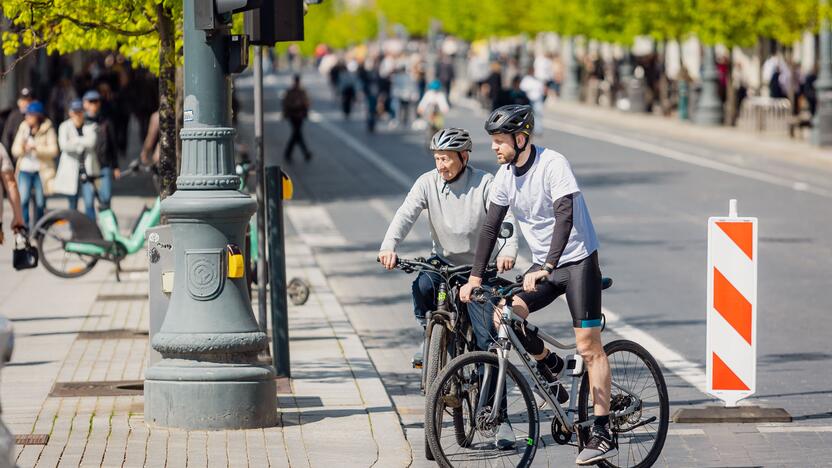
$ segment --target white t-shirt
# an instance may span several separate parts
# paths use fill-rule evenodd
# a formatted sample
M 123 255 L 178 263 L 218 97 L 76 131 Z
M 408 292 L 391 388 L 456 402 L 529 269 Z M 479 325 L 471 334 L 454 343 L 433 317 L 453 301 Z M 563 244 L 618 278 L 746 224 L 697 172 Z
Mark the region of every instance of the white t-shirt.
M 536 156 L 530 169 L 520 177 L 516 176 L 511 166 L 502 167 L 497 171 L 490 193 L 490 202 L 503 206 L 509 206 L 519 225 L 521 231 L 531 250 L 533 263 L 540 265 L 544 264 L 550 248 L 555 223 L 554 202 L 565 195 L 573 194 L 573 226 L 566 246 L 558 262 L 558 266 L 584 259 L 598 249 L 599 243 L 586 205 L 568 161 L 564 156 L 552 150 L 534 146 Z

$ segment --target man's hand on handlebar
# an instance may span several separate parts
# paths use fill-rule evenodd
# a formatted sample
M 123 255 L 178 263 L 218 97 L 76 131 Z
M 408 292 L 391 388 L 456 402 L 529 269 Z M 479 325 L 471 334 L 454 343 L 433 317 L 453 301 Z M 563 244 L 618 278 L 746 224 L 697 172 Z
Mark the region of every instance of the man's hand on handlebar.
M 472 298 L 472 293 L 476 288 L 480 288 L 482 285 L 482 278 L 474 276 L 470 276 L 468 282 L 462 286 L 459 292 L 459 297 L 462 302 L 467 303 L 471 302 Z
M 515 258 L 502 256 L 496 259 L 496 265 L 498 273 L 502 273 L 511 270 L 514 266 L 515 262 Z
M 382 265 L 382 266 L 388 270 L 391 270 L 395 268 L 398 260 L 397 255 L 394 251 L 380 251 L 378 257 L 379 261 Z

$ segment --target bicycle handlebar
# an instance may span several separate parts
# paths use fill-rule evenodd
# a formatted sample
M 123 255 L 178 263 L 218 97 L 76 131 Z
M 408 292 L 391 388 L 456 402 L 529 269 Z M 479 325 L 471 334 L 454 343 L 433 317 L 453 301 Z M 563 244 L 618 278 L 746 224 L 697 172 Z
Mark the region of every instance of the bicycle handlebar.
M 474 265 L 460 265 L 456 266 L 442 265 L 434 265 L 428 262 L 422 257 L 418 257 L 414 259 L 409 259 L 397 258 L 395 267 L 407 273 L 411 273 L 417 270 L 424 271 L 428 271 L 445 275 L 449 277 L 471 270 Z M 496 263 L 492 263 L 486 266 L 486 271 L 497 271 Z M 380 263 L 381 259 L 377 257 L 376 261 Z

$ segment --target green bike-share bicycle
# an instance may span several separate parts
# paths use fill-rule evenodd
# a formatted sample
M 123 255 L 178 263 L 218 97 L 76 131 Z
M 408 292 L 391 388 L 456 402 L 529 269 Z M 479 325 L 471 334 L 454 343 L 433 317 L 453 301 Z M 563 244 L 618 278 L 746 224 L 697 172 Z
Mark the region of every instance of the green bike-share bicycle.
M 38 222 L 33 231 L 33 235 L 43 266 L 54 275 L 64 278 L 75 278 L 88 274 L 100 259 L 116 263 L 116 278 L 120 279 L 120 261 L 129 255 L 144 249 L 146 230 L 159 224 L 161 206 L 158 196 L 151 208 L 144 207 L 134 223 L 128 236 L 124 236 L 119 229 L 117 217 L 110 207 L 102 204 L 95 222 L 80 212 L 72 209 L 67 209 L 51 211 Z M 128 175 L 144 170 L 137 160 L 132 162 L 122 175 Z M 90 176 L 82 173 L 80 182 L 95 181 L 99 176 Z M 93 184 L 95 199 L 100 201 L 98 192 Z

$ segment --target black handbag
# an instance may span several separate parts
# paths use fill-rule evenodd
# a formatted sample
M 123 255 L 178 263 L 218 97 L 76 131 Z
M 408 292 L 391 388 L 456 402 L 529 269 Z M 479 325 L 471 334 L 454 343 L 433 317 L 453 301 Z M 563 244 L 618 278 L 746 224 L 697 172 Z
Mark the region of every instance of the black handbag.
M 28 237 L 18 233 L 15 236 L 15 247 L 13 251 L 13 267 L 17 270 L 36 268 L 38 265 L 38 250 L 30 244 Z

